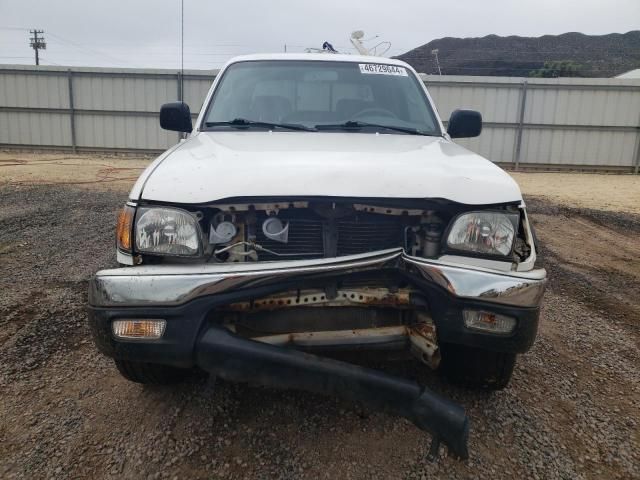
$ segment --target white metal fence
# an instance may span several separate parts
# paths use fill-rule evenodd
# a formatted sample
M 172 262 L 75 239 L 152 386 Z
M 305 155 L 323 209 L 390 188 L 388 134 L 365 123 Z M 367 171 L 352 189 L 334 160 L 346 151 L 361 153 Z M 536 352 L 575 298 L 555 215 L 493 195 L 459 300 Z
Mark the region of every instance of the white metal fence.
M 533 79 L 498 77 L 432 76 L 422 75 L 444 121 L 455 108 L 471 108 L 483 112 L 484 128 L 480 137 L 461 141 L 465 146 L 498 163 L 518 167 L 603 169 L 638 172 L 640 160 L 640 81 L 615 79 Z M 178 134 L 160 129 L 158 121 L 159 105 L 181 98 L 189 104 L 195 117 L 217 71 L 185 71 L 184 76 L 169 70 L 42 67 L 0 65 L 0 146 L 86 150 L 160 151 L 177 142 Z
M 501 77 L 422 76 L 442 116 L 445 120 L 456 107 L 478 109 L 483 115 L 483 132 L 479 137 L 460 141 L 465 146 L 498 163 L 519 167 L 570 168 L 586 168 L 631 171 L 637 172 L 640 159 L 640 80 L 562 78 L 558 79 L 537 79 Z
M 217 71 L 185 71 L 184 75 L 170 70 L 86 68 L 0 66 L 0 145 L 51 148 L 68 148 L 73 150 L 146 151 L 161 151 L 176 143 L 179 137 L 178 133 L 162 130 L 159 125 L 158 114 L 161 104 L 183 98 L 192 108 L 195 117 Z

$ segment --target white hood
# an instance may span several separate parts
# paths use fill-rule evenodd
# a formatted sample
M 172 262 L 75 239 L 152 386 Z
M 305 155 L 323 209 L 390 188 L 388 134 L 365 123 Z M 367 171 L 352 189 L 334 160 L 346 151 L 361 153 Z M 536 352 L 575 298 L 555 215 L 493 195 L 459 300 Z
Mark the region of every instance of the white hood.
M 441 198 L 465 204 L 493 204 L 521 201 L 521 193 L 515 181 L 504 171 L 489 161 L 443 138 L 396 134 L 288 132 L 246 132 L 200 132 L 163 155 L 142 174 L 131 193 L 131 198 L 177 203 L 203 203 L 234 197 L 271 196 L 275 197 L 310 196 L 390 198 Z

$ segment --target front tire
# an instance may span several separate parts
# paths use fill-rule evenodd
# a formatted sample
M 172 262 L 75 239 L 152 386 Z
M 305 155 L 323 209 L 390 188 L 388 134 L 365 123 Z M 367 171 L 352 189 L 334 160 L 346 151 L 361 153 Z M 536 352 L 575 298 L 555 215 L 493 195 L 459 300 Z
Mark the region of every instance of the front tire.
M 121 375 L 128 380 L 136 383 L 156 385 L 167 385 L 181 382 L 192 372 L 188 369 L 184 369 L 165 365 L 142 362 L 129 361 L 118 359 L 114 359 L 115 364 Z
M 450 382 L 474 388 L 494 391 L 503 389 L 508 385 L 512 375 L 516 359 L 516 353 L 495 352 L 469 346 L 453 344 L 442 344 L 441 349 L 442 358 L 440 368 L 442 375 Z

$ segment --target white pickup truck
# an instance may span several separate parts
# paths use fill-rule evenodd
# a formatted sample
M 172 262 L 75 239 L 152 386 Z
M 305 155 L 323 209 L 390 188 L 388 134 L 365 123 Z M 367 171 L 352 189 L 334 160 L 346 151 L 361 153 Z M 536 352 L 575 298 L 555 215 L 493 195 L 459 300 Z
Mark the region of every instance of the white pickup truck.
M 493 390 L 507 386 L 518 353 L 526 351 L 535 339 L 547 272 L 535 267 L 536 245 L 519 188 L 511 177 L 491 162 L 454 143 L 452 139 L 479 135 L 483 124 L 479 112 L 455 110 L 445 128 L 422 81 L 408 64 L 386 58 L 322 54 L 285 54 L 236 57 L 217 75 L 194 125 L 188 105 L 178 102 L 162 106 L 159 123 L 166 129 L 187 133 L 188 137 L 158 157 L 139 178 L 119 216 L 117 228 L 117 260 L 126 267 L 98 272 L 89 284 L 90 322 L 98 349 L 113 358 L 122 375 L 141 384 L 178 381 L 195 366 L 226 379 L 340 395 L 394 411 L 434 435 L 434 450 L 441 439 L 457 456 L 467 456 L 468 421 L 463 408 L 416 383 L 332 358 L 340 350 L 407 352 L 427 368 L 438 369 L 447 379 Z

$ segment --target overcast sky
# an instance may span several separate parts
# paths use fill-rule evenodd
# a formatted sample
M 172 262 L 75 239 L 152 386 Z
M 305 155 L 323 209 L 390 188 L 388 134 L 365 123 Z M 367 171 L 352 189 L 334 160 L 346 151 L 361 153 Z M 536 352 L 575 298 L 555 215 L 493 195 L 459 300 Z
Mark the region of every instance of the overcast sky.
M 235 54 L 282 51 L 286 43 L 288 51 L 304 51 L 304 47 L 320 47 L 326 39 L 340 50 L 351 52 L 349 37 L 352 30 L 363 29 L 367 38 L 380 36 L 366 43 L 371 47 L 383 39 L 392 43 L 388 56 L 399 54 L 440 37 L 476 37 L 490 34 L 536 36 L 576 31 L 591 34 L 621 33 L 640 28 L 640 0 L 454 0 L 446 1 L 418 0 L 316 0 L 184 0 L 184 26 L 185 68 L 217 68 Z M 34 51 L 29 48 L 28 29 L 44 29 L 47 48 L 41 55 L 43 65 L 180 68 L 180 0 L 0 0 L 0 63 L 33 64 Z

